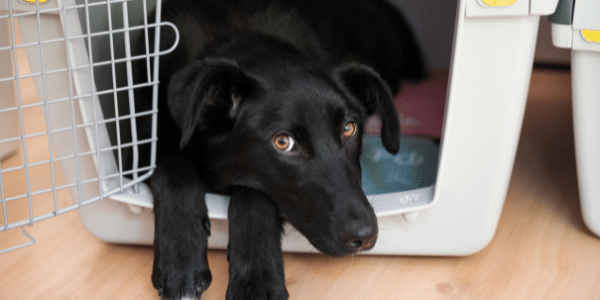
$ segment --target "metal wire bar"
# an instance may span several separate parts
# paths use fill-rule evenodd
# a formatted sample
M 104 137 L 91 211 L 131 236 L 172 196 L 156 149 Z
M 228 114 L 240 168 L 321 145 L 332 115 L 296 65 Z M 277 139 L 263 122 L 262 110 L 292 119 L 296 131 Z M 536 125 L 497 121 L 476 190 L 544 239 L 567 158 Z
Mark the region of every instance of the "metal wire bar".
M 5 249 L 1 250 L 0 249 L 0 254 L 14 250 L 31 245 L 35 243 L 36 241 L 32 236 L 27 233 L 22 225 L 18 225 L 20 226 L 23 233 L 30 241 L 20 245 Z
M 19 170 L 26 168 L 22 165 L 2 170 L 0 170 L 0 174 Z M 68 159 L 73 159 L 78 156 L 73 155 L 68 155 L 66 156 L 58 157 L 54 159 L 55 162 L 59 162 Z M 148 138 L 150 139 L 145 139 L 137 142 L 138 145 L 150 143 L 157 140 L 157 138 Z M 102 148 L 98 151 L 102 152 L 115 151 L 119 146 L 111 146 L 109 147 Z M 29 167 L 32 167 L 41 165 L 46 164 L 50 162 L 50 160 L 41 161 L 29 164 Z M 93 154 L 97 152 L 95 149 L 90 151 L 82 152 L 78 155 L 81 157 Z M 122 148 L 126 148 L 134 145 L 131 143 L 126 143 L 121 145 Z
M 112 0 L 108 1 L 101 1 L 92 3 L 88 3 L 89 7 L 99 6 L 109 4 L 107 3 L 113 4 L 125 2 L 135 1 L 137 0 Z M 56 8 L 48 8 L 40 10 L 41 13 L 60 13 L 63 9 L 61 6 Z M 13 17 L 34 16 L 37 12 L 23 12 L 19 13 L 15 13 Z M 78 4 L 74 5 L 66 6 L 66 9 L 69 10 L 84 8 L 86 4 Z M 9 18 L 6 16 L 0 16 L 0 20 Z
M 83 34 L 79 35 L 75 35 L 70 37 L 66 37 L 50 39 L 42 41 L 26 43 L 20 44 L 16 46 L 17 49 L 40 45 L 40 43 L 47 44 L 67 41 L 68 40 L 84 39 L 88 38 L 88 34 Z M 127 31 L 131 32 L 134 31 L 147 29 L 141 25 L 130 27 L 127 29 L 114 29 L 112 33 L 108 31 L 102 31 L 94 33 L 90 33 L 89 37 L 94 37 L 107 36 L 111 34 L 118 33 L 124 33 Z M 174 24 L 170 22 L 163 22 L 155 24 L 151 24 L 147 25 L 151 28 L 158 27 L 165 25 L 170 27 L 175 28 Z M 0 47 L 0 51 L 12 49 L 12 46 L 4 46 Z M 156 54 L 151 54 L 151 56 L 156 56 Z M 176 43 L 172 48 L 176 47 Z M 159 55 L 163 55 L 160 52 Z
M 95 104 L 93 104 L 93 117 L 95 129 L 94 131 L 95 135 L 95 143 L 97 162 L 98 174 L 98 178 L 99 198 L 102 199 L 104 198 L 104 189 L 102 185 L 103 180 L 102 167 L 102 162 L 100 153 L 99 140 L 98 114 L 97 109 Z M 92 40 L 90 24 L 90 15 L 89 10 L 90 4 L 88 0 L 84 0 L 85 10 L 85 19 L 87 39 L 87 44 L 89 67 L 90 78 L 90 82 L 95 83 L 93 64 L 93 55 Z M 95 86 L 92 86 L 91 93 L 92 101 L 96 101 L 98 95 L 97 95 Z M 146 2 L 145 0 L 141 1 Z
M 77 136 L 76 122 L 75 111 L 75 103 L 73 91 L 73 76 L 72 71 L 68 71 L 69 91 L 69 96 L 71 100 L 71 118 L 73 130 L 72 129 L 73 135 L 75 156 L 76 172 L 78 195 L 79 202 L 82 198 L 81 180 L 81 176 L 79 154 L 79 146 Z M 63 25 L 63 33 L 66 38 L 69 33 L 67 22 L 68 17 L 66 8 L 64 5 L 63 8 L 62 21 Z M 65 45 L 67 66 L 68 70 L 72 70 L 71 59 L 71 50 L 70 43 L 67 41 L 65 41 Z M 54 198 L 55 215 L 58 215 L 58 201 L 56 195 Z M 54 177 L 54 163 L 51 156 L 50 160 L 53 177 Z M 53 184 L 54 190 L 54 194 L 56 194 L 56 188 Z
M 148 83 L 137 84 L 132 87 L 122 87 L 115 89 L 108 89 L 99 92 L 95 92 L 96 95 L 103 95 L 110 94 L 116 91 L 116 92 L 125 91 L 133 88 L 146 87 L 156 85 L 152 82 Z M 32 104 L 24 105 L 0 110 L 0 113 L 8 112 L 28 108 L 42 106 L 46 104 L 42 103 L 34 103 Z M 61 98 L 53 100 L 48 101 L 48 105 L 49 104 L 57 103 L 72 100 L 68 97 L 64 97 L 66 98 Z M 85 93 L 87 94 L 77 95 L 72 98 L 77 99 L 87 98 L 93 95 L 92 93 Z
M 6 208 L 6 202 L 5 198 L 3 180 L 1 163 L 0 161 L 0 199 L 2 206 L 3 213 L 4 227 L 6 228 L 8 225 L 7 213 Z
M 152 102 L 152 110 L 158 110 L 158 85 L 153 85 Z M 158 71 L 159 73 L 159 56 L 154 56 L 153 75 L 153 81 L 158 82 L 159 80 Z M 162 8 L 162 0 L 157 0 L 155 12 L 155 21 L 156 23 L 160 22 L 161 18 Z M 154 33 L 155 34 L 154 43 L 154 52 L 156 53 L 160 52 L 160 43 L 157 41 L 160 41 L 160 28 L 157 28 Z M 157 143 L 152 141 L 151 148 L 151 157 L 150 161 L 155 163 L 156 159 Z M 152 132 L 157 132 L 157 113 L 152 116 Z M 175 30 L 176 34 L 176 40 L 175 45 L 177 45 L 179 41 L 179 35 L 177 30 Z
M 136 113 L 132 115 L 119 116 L 118 118 L 112 118 L 96 121 L 98 122 L 91 122 L 79 124 L 74 127 L 65 127 L 57 129 L 52 130 L 51 133 L 58 133 L 70 130 L 84 128 L 93 126 L 97 124 L 102 124 L 125 120 L 137 117 L 141 117 L 149 115 L 156 113 L 156 111 L 144 111 L 146 112 Z M 32 134 L 25 135 L 26 138 L 31 138 L 36 137 L 43 136 L 47 134 L 47 132 L 40 132 Z M 21 139 L 21 137 L 14 137 L 16 138 L 3 139 L 0 143 L 6 143 L 15 141 Z
M 126 62 L 130 60 L 138 60 L 146 58 L 147 60 L 151 57 L 157 57 L 172 52 L 175 48 L 179 40 L 179 35 L 176 30 L 176 42 L 174 46 L 164 51 L 156 53 L 148 54 L 137 55 L 130 58 L 126 58 L 114 59 L 114 61 L 103 61 L 91 64 L 94 67 L 110 65 L 114 63 L 121 63 Z M 46 72 L 45 74 L 52 74 L 56 73 L 70 71 L 66 68 L 62 68 L 58 69 L 52 70 Z M 19 77 L 20 79 L 33 77 L 42 75 L 42 73 L 32 73 L 30 74 L 22 75 Z M 71 70 L 75 70 L 82 69 L 91 67 L 87 64 L 77 66 L 73 66 Z M 15 76 L 13 77 L 7 77 L 0 79 L 0 82 L 16 80 L 18 78 Z M 174 26 L 171 22 L 166 22 L 162 25 Z M 38 43 L 30 43 L 33 45 L 41 45 Z M 17 48 L 23 48 L 21 47 L 14 47 Z
M 6 202 L 8 202 L 20 199 L 26 198 L 29 194 L 22 194 L 10 197 L 5 199 Z M 30 193 L 31 196 L 34 196 L 50 192 L 55 188 L 48 188 Z M 61 185 L 56 188 L 57 191 L 60 190 L 73 187 L 77 185 L 77 183 L 68 183 L 70 184 Z M 100 180 L 97 178 L 91 178 L 93 179 L 82 180 L 80 184 L 86 184 L 95 182 Z M 121 176 L 119 173 L 114 173 L 116 174 L 105 175 L 104 179 L 108 179 L 115 178 Z M 140 168 L 136 171 L 140 172 L 149 171 L 153 169 L 150 165 L 146 167 Z M 123 171 L 123 175 L 131 175 L 135 170 L 130 170 L 128 171 Z M 136 183 L 136 184 L 144 180 L 139 178 L 137 181 L 131 181 Z M 121 188 L 114 190 L 118 192 Z M 128 187 L 128 185 L 124 185 L 124 188 Z M 105 197 L 109 196 L 111 194 L 107 194 Z
M 114 35 L 112 23 L 112 11 L 111 4 L 107 2 L 107 11 L 109 20 L 108 25 L 110 34 L 109 35 L 109 40 L 111 61 L 112 79 L 113 88 L 115 91 L 113 94 L 113 100 L 114 104 L 115 116 L 119 116 L 118 101 L 118 96 L 116 90 L 117 86 L 116 79 L 115 60 L 114 53 L 115 49 L 114 44 Z M 119 147 L 117 150 L 117 155 L 119 174 L 123 173 L 122 153 L 121 149 L 120 122 L 115 122 L 116 130 L 117 144 Z M 121 190 L 123 192 L 123 180 L 122 175 L 119 179 Z
M 146 1 L 142 1 L 143 9 L 143 15 L 144 37 L 145 52 L 146 62 L 146 71 L 147 75 L 146 80 L 147 82 L 151 82 L 150 63 L 150 59 L 148 54 L 150 53 L 149 46 L 149 35 L 148 30 L 149 26 L 147 16 L 147 6 Z M 156 30 L 160 30 L 160 27 L 156 27 L 155 31 Z
M 129 30 L 124 30 L 125 50 L 125 55 L 129 60 L 126 61 L 127 77 L 127 82 L 128 86 L 133 85 L 133 76 L 131 59 L 131 51 Z M 138 148 L 136 143 L 137 141 L 137 125 L 136 118 L 130 118 L 132 140 L 134 145 L 132 147 L 132 152 L 133 156 L 132 163 L 132 169 L 136 170 L 138 166 L 139 156 Z M 123 17 L 123 23 L 124 29 L 129 29 L 128 3 L 123 1 L 122 5 Z M 134 96 L 133 89 L 129 89 L 128 92 L 129 108 L 130 112 L 135 112 L 135 100 Z M 134 185 L 134 191 L 136 194 L 139 193 L 139 185 Z M 137 180 L 138 176 L 138 172 L 133 172 L 133 179 Z
M 27 158 L 27 153 L 24 126 L 23 113 L 22 109 L 19 109 L 19 113 L 21 129 L 21 134 L 24 157 L 25 170 L 27 182 L 26 183 L 28 195 L 29 204 L 30 218 L 33 218 L 33 212 L 31 204 L 31 195 L 29 195 L 31 192 L 31 185 L 29 179 L 29 170 L 27 166 L 28 161 Z M 14 25 L 14 19 L 12 15 L 12 0 L 8 0 L 9 18 L 10 19 L 11 35 L 13 50 L 14 67 L 14 71 L 17 77 L 19 73 L 18 68 L 18 64 L 16 48 L 15 30 Z M 21 90 L 20 83 L 17 79 L 16 85 L 17 91 L 18 106 L 22 108 Z M 30 222 L 33 224 L 33 221 Z
M 41 19 L 41 15 L 39 9 L 39 1 L 35 1 L 36 11 L 36 15 L 38 31 L 38 39 L 40 42 L 39 50 L 40 49 L 41 70 L 42 74 L 43 98 L 45 105 L 46 124 L 48 136 L 48 140 L 50 159 L 51 175 L 52 185 L 54 189 L 53 194 L 54 202 L 58 202 L 57 195 L 55 188 L 56 188 L 56 180 L 54 164 L 54 159 L 52 137 L 51 131 L 50 114 L 48 99 L 47 79 L 45 75 L 45 60 L 43 40 L 42 34 Z M 32 201 L 30 196 L 29 198 L 30 214 L 31 221 L 29 226 L 33 226 L 34 222 L 33 217 L 33 206 Z M 29 172 L 28 173 L 29 166 L 26 169 L 27 174 L 26 177 L 28 182 L 30 181 Z
M 84 201 L 80 204 L 74 204 L 58 210 L 58 215 L 80 208 L 102 199 L 104 199 L 97 196 Z M 0 231 L 5 231 L 28 224 L 27 220 L 21 221 L 9 224 L 8 227 L 0 226 Z M 55 216 L 53 211 L 45 214 L 34 217 L 34 222 L 38 222 Z M 118 187 L 106 192 L 105 197 L 115 194 L 120 192 L 121 188 L 122 187 Z M 139 177 L 139 181 L 145 180 L 151 176 L 153 172 L 149 172 L 144 174 Z M 133 181 L 124 185 L 122 189 L 126 189 L 140 183 Z M 152 167 L 144 167 L 139 170 L 150 170 Z M 120 176 L 118 173 L 113 176 Z M 2 250 L 4 252 L 11 250 Z M 124 172 L 127 174 L 132 172 Z M 71 184 L 72 187 L 76 184 Z
M 143 10 L 143 26 L 130 26 L 128 0 L 103 1 L 91 3 L 87 0 L 83 4 L 67 5 L 47 9 L 35 1 L 35 11 L 13 12 L 13 0 L 8 0 L 8 15 L 0 16 L 0 20 L 9 19 L 12 42 L 9 46 L 0 47 L 0 51 L 13 51 L 15 76 L 0 78 L 0 82 L 15 81 L 18 101 L 16 106 L 0 109 L 0 113 L 17 112 L 20 118 L 21 132 L 20 137 L 0 139 L 0 144 L 21 141 L 23 149 L 23 164 L 3 169 L 0 164 L 0 197 L 4 220 L 0 225 L 0 231 L 20 227 L 31 242 L 0 251 L 2 253 L 31 244 L 36 241 L 24 231 L 24 226 L 79 208 L 132 187 L 136 189 L 139 183 L 151 176 L 155 167 L 158 101 L 158 74 L 159 56 L 173 51 L 181 38 L 175 25 L 169 22 L 160 22 L 162 5 L 160 0 L 156 4 L 155 24 L 148 24 L 146 0 L 142 0 Z M 43 107 L 46 126 L 45 131 L 25 135 L 24 109 Z M 26 43 L 17 44 L 15 37 L 16 17 L 34 17 L 31 21 L 37 21 L 37 40 L 28 38 Z M 24 169 L 27 188 L 24 194 L 6 196 L 4 174 Z M 18 72 L 17 49 L 26 49 L 28 55 L 40 56 L 41 71 L 23 75 Z M 29 157 L 26 146 L 28 139 L 47 135 L 49 157 L 40 161 Z M 62 22 L 63 37 L 44 40 L 42 30 L 47 30 L 42 23 L 47 13 L 56 13 Z M 51 185 L 33 191 L 30 168 L 50 164 L 51 174 Z M 41 84 L 35 82 L 41 102 L 24 104 L 21 93 L 21 79 L 41 77 Z M 66 68 L 53 69 L 45 62 L 52 55 L 49 45 L 53 43 L 65 43 L 67 59 Z M 27 201 L 29 212 L 28 219 L 10 223 L 6 203 L 15 200 Z M 136 112 L 134 88 L 152 87 L 152 107 L 150 111 Z M 109 36 L 110 60 L 94 62 L 92 38 Z M 108 15 L 108 30 L 92 31 L 90 16 L 90 7 L 104 7 Z M 32 197 L 52 192 L 54 203 L 53 211 L 34 216 Z M 110 65 L 112 82 L 112 87 L 98 91 L 95 86 L 95 69 Z M 51 100 L 54 95 L 52 74 L 65 75 L 60 72 L 66 72 L 68 79 L 68 96 Z M 76 181 L 71 176 L 63 186 L 57 183 L 55 163 L 72 167 L 74 158 Z M 51 117 L 57 104 L 69 104 L 71 123 L 57 125 Z M 140 140 L 137 136 L 137 117 L 152 116 L 151 138 Z M 98 96 L 113 95 L 114 117 L 104 119 L 99 108 Z M 173 27 L 176 42 L 168 49 L 161 51 L 159 42 L 162 26 Z M 133 56 L 131 45 L 131 32 L 143 30 L 145 53 Z M 77 9 L 85 9 L 85 27 L 82 22 L 83 35 L 78 29 L 71 35 L 68 28 L 74 25 L 70 18 Z M 146 82 L 135 84 L 133 74 L 133 63 L 138 60 L 146 60 Z M 57 192 L 69 188 L 72 195 L 79 197 L 77 202 L 63 208 L 59 207 Z M 60 147 L 54 145 L 72 129 L 75 151 L 63 153 Z M 139 168 L 139 145 L 151 144 L 151 160 L 149 166 Z M 128 92 L 130 114 L 119 115 L 119 92 Z M 117 86 L 116 63 L 125 63 L 127 79 L 126 86 Z M 121 139 L 120 121 L 130 121 L 132 141 L 125 144 Z M 113 28 L 112 8 L 118 8 L 119 3 L 123 10 L 123 28 Z M 131 170 L 124 170 L 122 149 L 133 148 L 133 163 Z M 115 122 L 116 128 L 116 145 L 111 145 L 103 125 Z M 124 34 L 125 57 L 115 57 L 117 34 Z M 102 171 L 103 161 L 110 152 L 117 152 L 118 169 L 115 168 L 111 159 L 106 170 Z M 77 70 L 90 73 L 89 80 L 92 84 L 91 90 L 86 85 L 80 90 L 81 77 Z M 94 159 L 98 174 L 90 174 L 82 169 L 83 163 Z M 84 198 L 82 189 L 98 183 L 99 195 L 86 193 Z M 87 61 L 75 55 L 83 46 L 82 39 L 87 45 Z M 80 128 L 86 135 L 90 149 L 79 149 L 82 138 Z M 150 28 L 154 28 L 153 52 L 150 43 Z M 83 120 L 78 121 L 77 107 L 81 110 Z M 123 176 L 132 176 L 133 180 L 127 183 Z M 91 97 L 92 108 L 86 100 Z M 93 109 L 93 118 L 88 113 Z

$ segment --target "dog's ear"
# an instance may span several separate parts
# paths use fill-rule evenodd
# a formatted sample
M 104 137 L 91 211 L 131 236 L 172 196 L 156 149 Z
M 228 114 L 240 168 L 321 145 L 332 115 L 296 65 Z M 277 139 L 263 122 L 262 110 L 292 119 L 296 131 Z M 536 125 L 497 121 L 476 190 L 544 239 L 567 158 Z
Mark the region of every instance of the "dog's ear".
M 181 132 L 180 148 L 184 147 L 190 140 L 193 134 L 197 130 L 203 131 L 208 130 L 215 134 L 225 133 L 230 131 L 233 127 L 235 118 L 241 101 L 256 89 L 257 81 L 245 73 L 235 61 L 221 58 L 208 58 L 197 61 L 175 73 L 170 80 L 168 92 L 168 106 L 172 117 L 179 127 Z
M 334 71 L 334 76 L 343 86 L 349 93 L 361 101 L 366 108 L 368 115 L 379 114 L 382 123 L 381 134 L 382 142 L 387 151 L 395 154 L 399 151 L 400 141 L 400 121 L 394 104 L 392 95 L 388 86 L 381 78 L 378 73 L 369 67 L 356 63 L 348 63 L 337 67 Z

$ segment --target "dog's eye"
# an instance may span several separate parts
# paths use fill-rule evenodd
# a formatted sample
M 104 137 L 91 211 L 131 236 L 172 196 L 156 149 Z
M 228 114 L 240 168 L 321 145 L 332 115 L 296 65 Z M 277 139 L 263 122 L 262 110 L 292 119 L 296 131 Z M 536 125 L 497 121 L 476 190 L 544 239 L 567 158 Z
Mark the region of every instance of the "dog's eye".
M 272 142 L 276 149 L 283 151 L 289 152 L 293 150 L 295 144 L 294 140 L 291 136 L 283 134 L 281 134 L 274 137 Z
M 356 124 L 353 122 L 347 122 L 344 126 L 343 133 L 344 137 L 352 137 L 356 132 L 356 128 L 357 130 Z

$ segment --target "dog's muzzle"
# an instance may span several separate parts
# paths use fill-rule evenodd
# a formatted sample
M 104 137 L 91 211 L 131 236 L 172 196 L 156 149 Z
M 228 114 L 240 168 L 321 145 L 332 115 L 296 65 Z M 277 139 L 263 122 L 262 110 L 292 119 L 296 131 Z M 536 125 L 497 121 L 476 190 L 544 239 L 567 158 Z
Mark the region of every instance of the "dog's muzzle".
M 349 252 L 357 252 L 367 250 L 373 248 L 376 242 L 378 235 L 378 228 L 376 222 L 364 222 L 359 220 L 355 220 L 350 222 L 343 227 L 341 231 L 341 238 L 345 243 L 346 247 Z

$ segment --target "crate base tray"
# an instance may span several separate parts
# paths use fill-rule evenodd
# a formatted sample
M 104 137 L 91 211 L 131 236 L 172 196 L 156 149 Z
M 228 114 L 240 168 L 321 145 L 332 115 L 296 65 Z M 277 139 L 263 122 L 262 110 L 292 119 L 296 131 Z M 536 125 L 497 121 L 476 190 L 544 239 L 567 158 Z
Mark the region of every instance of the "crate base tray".
M 394 156 L 384 150 L 378 137 L 366 136 L 364 140 L 363 155 L 361 161 L 363 172 L 363 188 L 378 217 L 386 220 L 426 208 L 432 204 L 437 172 L 439 145 L 430 138 L 402 137 L 400 153 Z M 152 244 L 154 236 L 154 221 L 152 211 L 152 196 L 149 188 L 142 183 L 137 194 L 131 188 L 122 193 L 114 195 L 103 201 L 93 203 L 80 209 L 79 213 L 82 221 L 88 230 L 97 237 L 108 242 L 132 244 Z M 221 250 L 227 246 L 228 236 L 227 208 L 230 196 L 207 194 L 206 198 L 212 229 L 208 247 Z M 298 252 L 314 252 L 315 250 L 302 235 L 289 224 L 284 226 L 284 237 L 281 244 L 285 251 Z
M 362 187 L 377 216 L 383 217 L 415 210 L 432 202 L 438 163 L 439 145 L 429 138 L 413 137 L 402 138 L 400 150 L 397 155 L 390 154 L 383 147 L 379 138 L 374 136 L 366 136 L 363 140 L 363 153 L 361 159 L 363 182 Z M 132 187 L 124 192 L 110 197 L 111 199 L 128 204 L 132 210 L 138 211 L 136 207 L 149 208 L 153 207 L 151 191 L 145 184 L 141 184 L 138 193 L 134 193 Z M 227 209 L 229 202 L 229 196 L 208 193 L 206 197 L 207 206 L 209 211 L 209 217 L 213 219 L 227 219 Z

